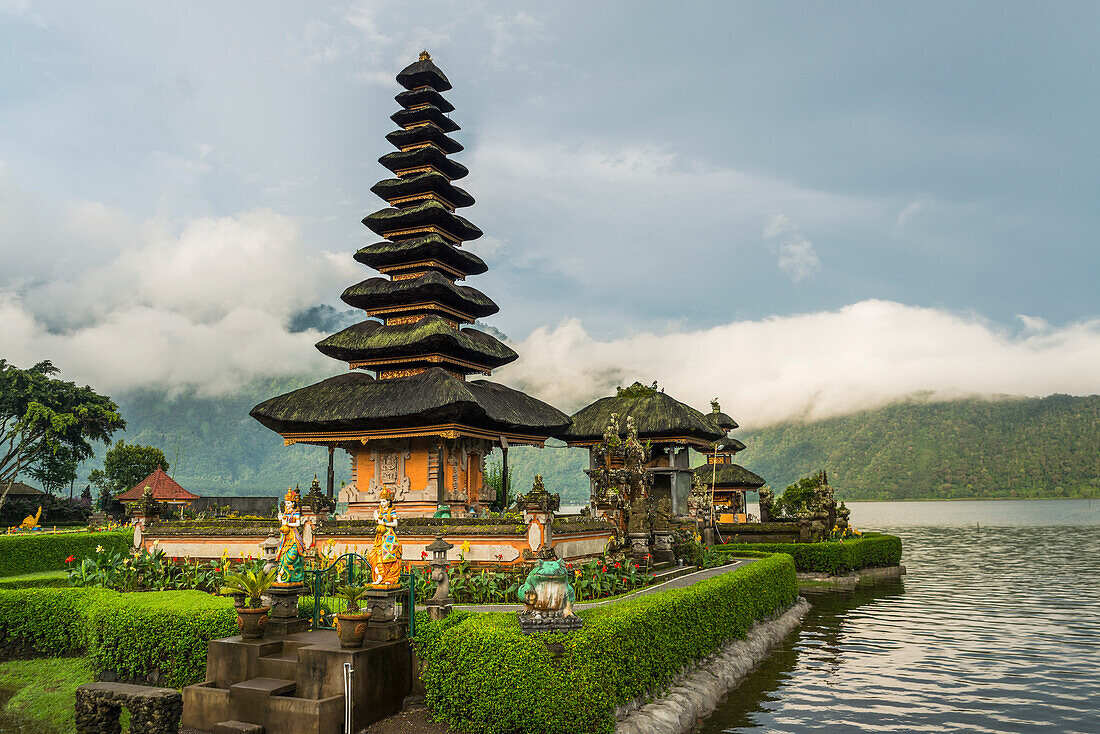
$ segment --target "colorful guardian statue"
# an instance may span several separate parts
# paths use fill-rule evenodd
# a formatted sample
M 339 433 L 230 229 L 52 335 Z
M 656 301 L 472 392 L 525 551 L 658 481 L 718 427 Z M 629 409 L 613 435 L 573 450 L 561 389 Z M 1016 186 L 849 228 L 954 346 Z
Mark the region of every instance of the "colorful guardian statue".
M 373 588 L 394 588 L 400 585 L 400 577 L 402 569 L 402 548 L 396 537 L 397 515 L 393 507 L 393 494 L 387 489 L 383 489 L 379 494 L 380 508 L 373 513 L 376 523 L 376 533 L 373 547 L 367 556 L 372 568 Z
M 303 536 L 311 536 L 311 526 L 302 519 L 299 503 L 299 492 L 295 489 L 289 489 L 284 498 L 284 504 L 279 516 L 282 538 L 282 542 L 278 553 L 276 586 L 296 586 L 304 583 L 305 558 L 307 543 Z

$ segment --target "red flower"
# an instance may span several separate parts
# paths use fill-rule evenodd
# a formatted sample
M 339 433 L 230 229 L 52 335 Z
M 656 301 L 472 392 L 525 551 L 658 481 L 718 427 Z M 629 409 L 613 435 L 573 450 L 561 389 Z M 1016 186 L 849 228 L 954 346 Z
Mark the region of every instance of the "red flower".
M 601 566 L 600 570 L 602 571 L 600 572 L 606 572 L 607 570 L 605 566 Z
M 620 568 L 620 563 L 616 562 L 614 565 L 614 568 Z
M 639 569 L 640 568 L 638 564 L 633 564 L 633 566 L 635 569 Z
M 421 555 L 422 560 L 427 558 L 428 557 L 428 553 L 427 551 L 423 551 L 422 550 Z
M 65 563 L 72 563 L 75 559 L 74 555 L 70 555 L 69 557 L 65 559 Z
M 220 572 L 221 570 L 222 569 L 218 567 L 214 567 L 214 572 Z

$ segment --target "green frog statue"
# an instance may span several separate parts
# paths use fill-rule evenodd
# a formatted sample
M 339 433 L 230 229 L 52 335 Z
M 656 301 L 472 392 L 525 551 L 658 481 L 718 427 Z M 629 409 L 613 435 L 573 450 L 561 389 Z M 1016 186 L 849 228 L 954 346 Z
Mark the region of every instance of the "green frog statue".
M 518 613 L 521 631 L 526 634 L 551 631 L 569 631 L 579 629 L 583 626 L 583 620 L 574 614 L 575 591 L 571 583 L 571 571 L 562 560 L 558 559 L 552 547 L 544 545 L 538 551 L 536 564 L 517 591 L 517 597 L 525 604 L 525 609 Z

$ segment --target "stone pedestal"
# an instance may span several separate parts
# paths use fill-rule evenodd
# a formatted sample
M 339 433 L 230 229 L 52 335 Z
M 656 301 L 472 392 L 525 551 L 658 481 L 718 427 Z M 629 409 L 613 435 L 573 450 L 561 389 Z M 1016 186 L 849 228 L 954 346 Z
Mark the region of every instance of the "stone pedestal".
M 673 533 L 670 531 L 654 531 L 653 536 L 653 540 L 652 557 L 655 563 L 665 563 L 674 561 L 675 558 L 673 550 Z
M 310 619 L 298 616 L 298 599 L 305 591 L 305 584 L 273 585 L 267 593 L 270 601 L 271 611 L 266 629 L 267 635 L 286 635 L 308 630 L 310 626 Z
M 403 639 L 406 635 L 408 621 L 402 613 L 400 602 L 407 598 L 408 590 L 402 587 L 390 589 L 369 589 L 365 595 L 365 602 L 361 602 L 361 607 L 365 610 L 369 609 L 372 613 L 367 629 L 366 640 L 387 641 Z
M 636 561 L 643 562 L 646 555 L 650 554 L 649 545 L 650 537 L 648 533 L 633 533 L 628 536 L 631 546 L 631 555 Z
M 424 603 L 431 619 L 438 621 L 443 619 L 449 615 L 453 609 L 449 599 L 445 602 L 439 602 L 429 599 Z

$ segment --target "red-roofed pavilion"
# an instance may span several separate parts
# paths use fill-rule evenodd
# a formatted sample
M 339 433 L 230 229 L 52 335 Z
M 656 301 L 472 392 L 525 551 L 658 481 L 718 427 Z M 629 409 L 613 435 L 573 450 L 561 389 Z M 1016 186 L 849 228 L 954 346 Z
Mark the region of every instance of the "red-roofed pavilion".
M 187 504 L 194 500 L 200 499 L 200 497 L 186 490 L 168 475 L 159 465 L 152 474 L 129 490 L 118 497 L 118 501 L 125 503 L 138 501 L 142 498 L 144 491 L 147 486 L 151 489 L 154 500 L 169 504 Z

